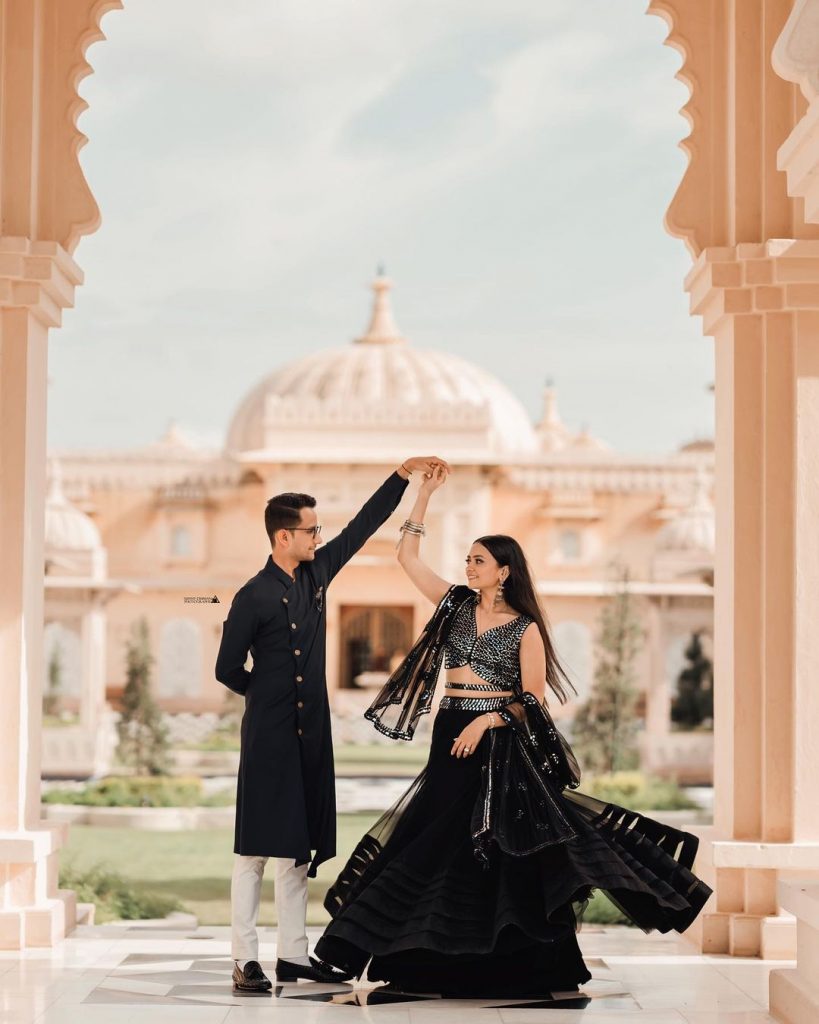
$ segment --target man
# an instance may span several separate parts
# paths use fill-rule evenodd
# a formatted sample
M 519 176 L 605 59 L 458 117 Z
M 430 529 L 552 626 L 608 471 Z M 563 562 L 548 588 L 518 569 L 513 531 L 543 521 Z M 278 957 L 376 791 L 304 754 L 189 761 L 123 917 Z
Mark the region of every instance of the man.
M 231 883 L 233 987 L 235 994 L 269 994 L 273 987 L 258 963 L 257 923 L 262 879 L 267 858 L 276 858 L 276 902 L 279 921 L 276 972 L 277 981 L 340 981 L 351 977 L 309 956 L 306 932 L 307 882 L 322 862 L 335 856 L 335 786 L 330 717 L 325 675 L 326 589 L 337 573 L 396 509 L 413 471 L 431 474 L 437 466 L 450 467 L 442 458 L 417 457 L 406 460 L 380 487 L 339 535 L 322 547 L 314 497 L 286 492 L 270 499 L 265 510 L 265 525 L 272 551 L 264 568 L 236 593 L 226 620 L 215 669 L 216 679 L 245 698 L 237 795 L 233 876 Z M 254 659 L 251 671 L 244 667 L 249 652 Z

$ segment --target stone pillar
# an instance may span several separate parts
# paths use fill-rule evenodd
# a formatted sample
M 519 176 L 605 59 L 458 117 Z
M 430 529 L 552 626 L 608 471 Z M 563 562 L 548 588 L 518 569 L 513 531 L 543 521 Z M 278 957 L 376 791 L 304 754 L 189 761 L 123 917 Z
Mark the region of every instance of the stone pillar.
M 80 724 L 83 730 L 93 734 L 100 724 L 102 711 L 105 704 L 106 621 L 105 611 L 100 596 L 92 591 L 90 599 L 91 603 L 82 616 L 82 688 L 80 698 Z
M 811 462 L 819 436 L 802 396 L 811 393 L 816 312 L 819 308 L 819 232 L 814 191 L 819 154 L 813 96 L 819 50 L 819 0 L 711 0 L 697 5 L 684 0 L 650 0 L 649 11 L 662 17 L 670 28 L 667 41 L 683 58 L 677 77 L 691 89 L 684 111 L 691 132 L 681 144 L 690 162 L 666 215 L 666 228 L 685 242 L 696 264 L 686 280 L 693 313 L 703 316 L 705 333 L 714 336 L 716 373 L 715 753 L 715 826 L 702 849 L 697 869 L 716 886 L 715 900 L 691 931 L 708 951 L 781 957 L 795 954 L 794 920 L 778 913 L 776 879 L 790 872 L 817 869 L 816 814 L 805 801 L 819 766 L 807 734 L 819 721 L 801 675 L 811 656 L 819 593 L 808 523 L 817 470 Z
M 813 684 L 819 656 L 815 623 L 819 620 L 819 544 L 815 527 L 819 490 L 819 241 L 782 240 L 704 250 L 687 279 L 693 313 L 703 316 L 704 330 L 715 338 L 717 410 L 716 417 L 715 712 L 715 835 L 709 854 L 716 872 L 716 908 L 702 920 L 702 944 L 705 951 L 773 957 L 793 955 L 794 923 L 778 913 L 776 882 L 783 872 L 819 869 L 819 820 L 815 800 L 815 780 L 819 775 L 819 744 L 811 738 L 819 718 L 819 698 Z
M 0 0 L 0 115 L 4 124 L 0 145 L 0 277 L 0 611 L 0 684 L 4 705 L 0 723 L 0 948 L 53 944 L 73 926 L 74 896 L 57 892 L 58 855 L 62 831 L 39 821 L 39 795 L 43 626 L 43 549 L 46 449 L 46 374 L 48 329 L 60 324 L 61 310 L 73 303 L 73 293 L 83 276 L 71 256 L 80 238 L 98 226 L 99 212 L 76 157 L 85 140 L 75 121 L 86 105 L 77 92 L 80 81 L 92 70 L 84 56 L 91 43 L 103 38 L 98 26 L 105 12 L 121 6 L 120 0 Z
M 57 891 L 58 850 L 62 840 L 61 830 L 40 820 L 40 749 L 43 666 L 43 616 L 44 508 L 46 464 L 46 404 L 48 328 L 59 324 L 61 308 L 70 305 L 82 273 L 67 253 L 56 244 L 0 237 L 0 580 L 0 680 L 3 697 L 3 714 L 0 718 L 0 948 L 21 948 L 27 945 L 49 945 L 73 926 L 74 896 Z

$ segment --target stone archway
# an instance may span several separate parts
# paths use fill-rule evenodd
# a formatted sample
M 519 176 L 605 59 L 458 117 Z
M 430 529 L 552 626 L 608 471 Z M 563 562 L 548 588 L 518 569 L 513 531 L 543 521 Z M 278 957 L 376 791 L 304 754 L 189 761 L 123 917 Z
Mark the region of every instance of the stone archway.
M 686 283 L 693 309 L 715 339 L 717 356 L 717 583 L 716 626 L 718 765 L 717 823 L 706 854 L 717 886 L 716 909 L 701 922 L 704 948 L 739 953 L 792 949 L 792 935 L 776 923 L 776 881 L 782 862 L 816 871 L 819 822 L 811 796 L 819 752 L 807 734 L 819 720 L 819 698 L 810 685 L 819 656 L 819 636 L 813 625 L 819 613 L 819 542 L 813 524 L 819 501 L 819 475 L 812 455 L 819 449 L 819 112 L 817 104 L 818 0 L 703 0 L 652 0 L 649 9 L 670 24 L 669 43 L 682 53 L 681 77 L 692 91 L 684 112 L 693 128 L 684 145 L 691 162 L 667 216 L 668 230 L 684 239 L 695 261 Z M 0 948 L 52 944 L 73 927 L 73 896 L 55 890 L 61 832 L 41 822 L 39 808 L 39 731 L 43 612 L 43 528 L 47 338 L 83 277 L 72 256 L 80 237 L 96 228 L 100 216 L 76 157 L 84 139 L 75 122 L 84 105 L 77 86 L 90 69 L 84 54 L 101 37 L 100 20 L 122 0 L 2 0 L 0 107 L 4 125 L 0 167 L 0 589 L 0 669 L 7 712 L 0 728 Z

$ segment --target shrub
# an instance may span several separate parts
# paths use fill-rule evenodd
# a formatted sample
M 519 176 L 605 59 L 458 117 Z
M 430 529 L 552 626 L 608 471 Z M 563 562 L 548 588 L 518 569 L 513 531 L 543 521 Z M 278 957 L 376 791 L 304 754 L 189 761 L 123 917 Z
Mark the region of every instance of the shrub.
M 133 920 L 140 919 L 163 918 L 173 911 L 182 909 L 182 904 L 175 898 L 136 889 L 120 875 L 99 863 L 85 870 L 79 870 L 69 862 L 60 867 L 59 887 L 73 890 L 80 902 L 94 903 L 97 909 L 96 920 L 101 923 L 119 919 Z
M 624 916 L 617 906 L 600 890 L 595 890 L 583 914 L 583 923 L 591 924 L 610 925 L 624 924 L 633 927 L 632 922 Z
M 670 810 L 693 809 L 698 806 L 675 782 L 645 775 L 638 771 L 621 771 L 594 776 L 584 777 L 580 787 L 581 791 L 607 803 L 612 803 L 636 810 Z
M 53 789 L 43 795 L 43 802 L 108 807 L 190 807 L 203 805 L 202 782 L 198 777 L 124 777 L 112 776 L 90 784 L 81 790 Z

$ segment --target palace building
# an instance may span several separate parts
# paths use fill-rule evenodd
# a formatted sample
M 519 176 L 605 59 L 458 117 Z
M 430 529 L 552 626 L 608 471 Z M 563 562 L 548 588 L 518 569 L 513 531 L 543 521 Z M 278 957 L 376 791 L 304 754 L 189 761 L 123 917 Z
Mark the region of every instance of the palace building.
M 270 550 L 262 519 L 266 498 L 285 489 L 315 494 L 325 540 L 337 533 L 390 471 L 411 453 L 438 453 L 452 462 L 453 476 L 431 501 L 423 550 L 432 567 L 454 583 L 463 581 L 463 560 L 473 538 L 493 531 L 513 534 L 528 554 L 560 654 L 583 700 L 592 682 L 596 625 L 602 603 L 612 591 L 618 564 L 628 570 L 630 588 L 645 634 L 638 667 L 645 719 L 643 759 L 652 769 L 701 779 L 710 766 L 711 734 L 672 731 L 669 707 L 688 644 L 698 633 L 707 651 L 711 641 L 714 522 L 712 503 L 713 445 L 701 440 L 662 457 L 621 454 L 585 431 L 574 432 L 561 420 L 554 387 L 546 386 L 541 421 L 533 424 L 519 400 L 486 369 L 445 351 L 419 349 L 400 334 L 391 310 L 389 279 L 378 276 L 369 326 L 355 341 L 286 363 L 252 387 L 233 414 L 222 451 L 205 451 L 191 444 L 174 425 L 160 441 L 136 450 L 68 450 L 51 452 L 51 486 L 46 509 L 46 665 L 58 665 L 64 699 L 80 708 L 85 725 L 93 731 L 105 699 L 115 701 L 124 686 L 125 644 L 134 620 L 144 616 L 150 627 L 156 696 L 168 712 L 219 711 L 227 693 L 212 674 L 223 622 L 234 592 L 263 565 Z M 334 711 L 341 716 L 358 714 L 432 611 L 407 580 L 394 557 L 399 526 L 412 504 L 412 482 L 400 509 L 340 574 L 328 594 L 328 682 Z M 571 716 L 572 704 L 557 713 Z

